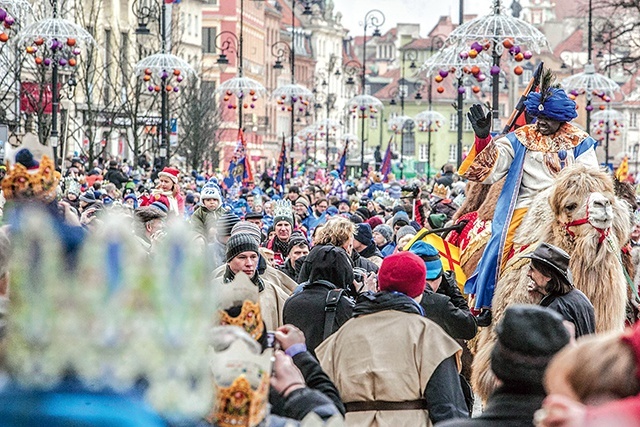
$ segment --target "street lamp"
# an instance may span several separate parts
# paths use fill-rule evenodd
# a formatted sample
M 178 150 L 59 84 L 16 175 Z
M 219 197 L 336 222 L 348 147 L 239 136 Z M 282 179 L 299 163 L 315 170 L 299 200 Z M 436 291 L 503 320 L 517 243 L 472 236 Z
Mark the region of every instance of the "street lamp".
M 74 23 L 59 17 L 57 0 L 51 0 L 52 10 L 52 18 L 45 19 L 36 22 L 26 27 L 18 34 L 17 41 L 18 46 L 25 48 L 26 52 L 34 56 L 34 60 L 37 66 L 46 68 L 51 67 L 51 91 L 52 119 L 50 137 L 50 142 L 53 149 L 53 160 L 57 169 L 57 150 L 59 139 L 58 125 L 59 93 L 59 71 L 65 71 L 74 72 L 78 59 L 83 47 L 91 45 L 95 47 L 96 43 L 92 36 L 82 27 Z M 7 23 L 6 17 L 4 22 L 5 28 L 11 27 L 13 19 L 10 15 L 11 20 Z
M 135 0 L 133 4 L 133 13 L 138 20 L 138 27 L 135 34 L 142 35 L 147 35 L 151 33 L 147 26 L 152 21 L 158 22 L 161 42 L 160 52 L 142 59 L 135 65 L 136 75 L 143 75 L 143 80 L 147 85 L 148 92 L 160 93 L 161 99 L 160 140 L 159 146 L 160 168 L 165 167 L 170 161 L 171 156 L 167 130 L 169 125 L 169 110 L 168 97 L 169 93 L 179 93 L 179 84 L 187 77 L 192 77 L 196 75 L 195 70 L 185 61 L 178 57 L 166 52 L 171 50 L 167 43 L 167 8 L 164 0 L 160 0 L 160 7 L 156 0 Z

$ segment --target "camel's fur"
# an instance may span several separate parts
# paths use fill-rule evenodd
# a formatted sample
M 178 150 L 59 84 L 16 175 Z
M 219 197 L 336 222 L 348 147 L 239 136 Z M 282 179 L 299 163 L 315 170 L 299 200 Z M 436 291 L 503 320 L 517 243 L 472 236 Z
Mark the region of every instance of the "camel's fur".
M 544 241 L 560 247 L 572 255 L 570 265 L 576 287 L 584 292 L 593 304 L 596 315 L 596 328 L 598 332 L 622 329 L 624 325 L 626 296 L 626 281 L 618 257 L 621 242 L 625 242 L 629 235 L 631 223 L 627 204 L 615 198 L 612 178 L 604 172 L 593 170 L 581 165 L 576 165 L 561 172 L 554 186 L 538 195 L 525 217 L 514 238 L 514 248 L 530 245 L 524 252 L 533 251 L 539 242 Z M 498 282 L 493 300 L 493 326 L 500 321 L 507 306 L 516 303 L 536 303 L 527 292 L 528 276 L 528 259 L 513 258 L 508 262 Z M 606 242 L 598 244 L 599 235 L 589 223 L 572 228 L 576 238 L 570 237 L 566 232 L 563 224 L 586 216 L 586 200 L 591 192 L 600 192 L 611 202 L 614 210 L 614 220 L 610 235 L 611 246 Z M 490 356 L 495 337 L 492 325 L 482 330 L 477 338 L 478 351 L 475 356 L 472 368 L 472 384 L 476 393 L 485 400 L 495 388 L 495 378 L 490 370 Z M 571 212 L 566 208 L 575 202 L 580 207 Z

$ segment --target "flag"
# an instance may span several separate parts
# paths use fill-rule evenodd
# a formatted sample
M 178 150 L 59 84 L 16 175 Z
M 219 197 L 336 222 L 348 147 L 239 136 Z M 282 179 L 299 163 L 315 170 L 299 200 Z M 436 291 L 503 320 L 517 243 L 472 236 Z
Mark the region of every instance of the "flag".
M 433 246 L 438 250 L 444 271 L 454 271 L 457 283 L 463 293 L 464 285 L 467 279 L 465 274 L 461 267 L 460 258 L 460 251 L 458 247 L 448 242 L 444 241 L 441 237 L 433 233 L 426 234 L 430 231 L 426 229 L 422 229 L 410 242 L 405 245 L 404 250 L 408 250 L 416 241 L 421 240 Z
M 393 139 L 393 135 L 389 141 L 387 149 L 383 158 L 382 164 L 381 167 L 380 172 L 383 178 L 383 182 L 388 182 L 388 180 L 387 176 L 391 171 L 391 162 L 392 158 L 391 147 L 391 143 Z
M 339 174 L 341 179 L 343 180 L 345 179 L 346 167 L 346 161 L 348 150 L 349 140 L 346 140 L 344 150 L 339 162 L 338 169 Z
M 224 184 L 227 189 L 231 188 L 236 183 L 242 183 L 243 186 L 254 180 L 249 161 L 246 154 L 246 143 L 243 132 L 240 128 L 238 135 L 238 139 L 235 151 L 229 165 L 227 176 L 223 181 Z
M 629 157 L 625 156 L 618 167 L 615 172 L 615 176 L 618 181 L 623 181 L 627 179 L 628 175 L 628 158 Z
M 286 142 L 284 134 L 283 136 L 282 147 L 278 161 L 278 165 L 276 171 L 275 181 L 275 185 L 280 187 L 279 191 L 282 192 L 284 191 L 285 180 L 286 170 Z

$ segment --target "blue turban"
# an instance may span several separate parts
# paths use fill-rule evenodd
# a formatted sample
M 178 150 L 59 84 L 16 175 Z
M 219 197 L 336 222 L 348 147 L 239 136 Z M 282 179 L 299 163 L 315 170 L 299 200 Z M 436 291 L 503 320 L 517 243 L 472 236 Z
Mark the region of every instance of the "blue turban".
M 569 122 L 577 117 L 576 107 L 576 103 L 568 97 L 564 90 L 559 88 L 552 88 L 544 98 L 542 105 L 541 102 L 542 94 L 537 92 L 531 92 L 527 97 L 524 104 L 528 114 L 534 117 L 542 116 L 554 120 L 561 122 Z

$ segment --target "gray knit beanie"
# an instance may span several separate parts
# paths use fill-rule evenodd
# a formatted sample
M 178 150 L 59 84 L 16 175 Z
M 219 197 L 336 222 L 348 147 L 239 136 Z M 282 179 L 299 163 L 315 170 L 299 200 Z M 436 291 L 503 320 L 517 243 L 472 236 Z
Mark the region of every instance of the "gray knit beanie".
M 259 245 L 262 239 L 262 234 L 260 228 L 256 224 L 246 221 L 240 221 L 234 225 L 231 231 L 231 236 L 238 234 L 245 234 L 250 236 L 254 238 Z
M 415 235 L 416 231 L 413 226 L 407 225 L 402 227 L 396 232 L 396 242 L 400 241 L 403 237 L 410 234 Z
M 236 234 L 231 236 L 228 241 L 226 247 L 226 262 L 229 262 L 241 253 L 249 251 L 256 252 L 254 253 L 259 254 L 259 246 L 254 237 L 247 234 L 243 233 L 241 234 Z
M 376 232 L 382 235 L 385 239 L 388 242 L 392 241 L 393 237 L 393 230 L 388 225 L 384 224 L 380 224 L 374 228 L 373 232 L 376 233 Z

